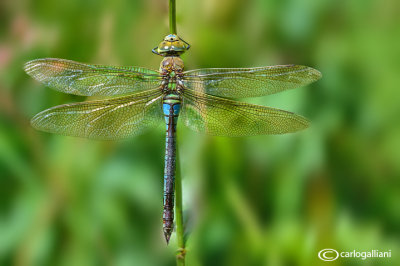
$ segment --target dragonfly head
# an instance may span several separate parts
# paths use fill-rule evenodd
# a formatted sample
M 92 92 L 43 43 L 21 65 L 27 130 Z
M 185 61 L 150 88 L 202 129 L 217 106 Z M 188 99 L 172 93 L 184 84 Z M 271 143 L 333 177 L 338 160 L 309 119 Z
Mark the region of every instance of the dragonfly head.
M 163 56 L 174 56 L 179 55 L 183 53 L 190 48 L 190 45 L 175 34 L 168 34 L 158 46 L 153 49 L 153 53 Z

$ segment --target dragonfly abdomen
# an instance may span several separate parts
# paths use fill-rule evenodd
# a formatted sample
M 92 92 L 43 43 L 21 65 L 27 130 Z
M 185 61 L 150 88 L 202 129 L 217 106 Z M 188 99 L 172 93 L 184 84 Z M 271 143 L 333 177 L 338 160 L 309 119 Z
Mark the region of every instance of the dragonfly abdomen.
M 164 97 L 163 102 L 163 111 L 165 119 L 166 125 L 166 144 L 165 157 L 164 180 L 163 214 L 163 230 L 165 238 L 168 243 L 173 230 L 174 212 L 174 190 L 175 180 L 176 158 L 176 128 L 177 120 L 179 115 L 181 104 L 180 100 L 179 95 L 173 94 L 169 94 Z

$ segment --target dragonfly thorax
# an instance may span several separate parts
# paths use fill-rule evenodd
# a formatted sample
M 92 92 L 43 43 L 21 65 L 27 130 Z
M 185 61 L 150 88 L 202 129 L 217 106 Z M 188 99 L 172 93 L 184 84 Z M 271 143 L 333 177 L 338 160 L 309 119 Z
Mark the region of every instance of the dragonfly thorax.
M 172 72 L 174 72 L 177 74 L 179 74 L 183 72 L 184 66 L 183 60 L 179 57 L 173 56 L 168 56 L 170 57 L 165 57 L 162 61 L 160 65 L 160 72 L 164 74 L 168 74 Z
M 172 56 L 170 57 L 165 57 L 162 61 L 160 65 L 160 71 L 164 79 L 163 85 L 163 89 L 165 93 L 178 92 L 182 86 L 182 82 L 181 79 L 184 66 L 182 59 L 178 57 Z

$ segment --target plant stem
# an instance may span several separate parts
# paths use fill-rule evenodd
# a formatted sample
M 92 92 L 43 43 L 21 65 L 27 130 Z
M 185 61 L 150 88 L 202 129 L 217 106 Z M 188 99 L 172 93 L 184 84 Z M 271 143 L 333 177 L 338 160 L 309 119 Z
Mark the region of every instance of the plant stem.
M 177 34 L 176 25 L 176 1 L 174 0 L 169 0 L 169 21 L 170 33 L 173 34 Z
M 176 204 L 175 208 L 176 216 L 176 231 L 178 247 L 177 256 L 176 255 L 177 261 L 177 265 L 180 266 L 184 266 L 185 264 L 185 256 L 186 254 L 184 238 L 183 219 L 182 196 L 182 182 L 179 163 L 177 163 L 177 168 L 175 180 L 175 191 L 176 199 L 175 204 Z
M 180 170 L 179 158 L 177 153 L 177 161 L 175 181 L 175 207 L 176 227 L 176 231 L 178 247 L 177 253 L 176 257 L 178 266 L 185 266 L 185 257 L 186 253 L 184 239 L 183 218 L 182 195 L 182 182 Z M 176 0 L 169 0 L 169 26 L 171 34 L 177 34 L 176 23 Z

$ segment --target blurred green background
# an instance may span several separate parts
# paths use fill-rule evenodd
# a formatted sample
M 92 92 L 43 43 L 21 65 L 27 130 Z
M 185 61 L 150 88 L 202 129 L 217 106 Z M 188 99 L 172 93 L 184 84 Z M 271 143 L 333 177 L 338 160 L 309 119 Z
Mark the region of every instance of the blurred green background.
M 187 265 L 400 265 L 400 89 L 400 2 L 396 0 L 255 0 L 249 1 L 229 0 L 177 0 L 178 34 L 193 46 L 183 58 L 187 69 L 210 67 L 245 67 L 281 64 L 301 64 L 315 67 L 324 74 L 321 80 L 307 87 L 246 101 L 292 111 L 308 117 L 312 122 L 311 128 L 296 134 L 242 138 L 224 138 L 199 135 L 179 125 L 178 138 L 188 236 Z M 141 66 L 158 69 L 161 58 L 150 52 L 168 32 L 168 4 L 166 0 L 121 0 L 117 1 L 89 0 L 1 0 L 0 5 L 0 265 L 63 265 L 67 266 L 108 265 L 175 265 L 176 234 L 167 248 L 162 235 L 162 202 L 164 131 L 162 126 L 142 136 L 119 142 L 101 142 L 47 134 L 33 130 L 29 124 L 30 118 L 40 111 L 59 104 L 82 101 L 86 98 L 56 92 L 31 79 L 22 70 L 23 63 L 34 58 L 57 57 L 90 63 Z M 322 262 L 316 255 L 325 248 L 347 251 L 391 250 L 392 259 L 339 259 L 333 262 Z

